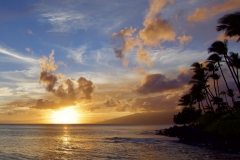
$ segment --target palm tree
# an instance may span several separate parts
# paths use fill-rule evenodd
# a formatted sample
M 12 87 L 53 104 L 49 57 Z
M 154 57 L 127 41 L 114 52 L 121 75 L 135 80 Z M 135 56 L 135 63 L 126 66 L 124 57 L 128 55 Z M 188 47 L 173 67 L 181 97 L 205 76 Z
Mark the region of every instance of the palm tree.
M 213 53 L 215 54 L 210 55 L 207 60 L 209 62 L 213 63 L 217 63 L 218 64 L 218 68 L 219 68 L 223 78 L 226 85 L 227 89 L 229 89 L 229 87 L 226 79 L 224 74 L 223 73 L 220 62 L 222 61 L 222 57 L 216 53 Z
M 192 97 L 193 101 L 195 101 L 199 104 L 198 105 L 199 110 L 201 110 L 202 107 L 203 110 L 205 114 L 205 109 L 202 101 L 206 98 L 205 97 L 206 93 L 205 95 L 203 84 L 202 86 L 200 83 L 197 83 L 193 84 L 193 85 L 190 90 L 190 93 L 189 93 Z
M 208 107 L 206 107 L 212 111 L 213 111 L 213 107 L 211 104 L 210 96 L 211 97 L 213 97 L 213 95 L 210 89 L 209 90 L 209 85 L 207 84 L 208 78 L 208 73 L 205 73 L 206 69 L 202 63 L 196 62 L 191 65 L 191 70 L 193 70 L 195 74 L 192 76 L 192 80 L 188 83 L 191 84 L 193 84 L 192 88 L 190 90 L 190 94 L 191 94 L 193 99 L 198 102 L 200 109 L 200 104 L 202 104 L 202 102 L 205 98 Z M 205 113 L 205 111 L 203 105 L 202 106 L 202 107 Z
M 233 68 L 231 67 L 229 59 L 227 54 L 228 52 L 227 43 L 226 39 L 224 42 L 220 41 L 216 41 L 208 48 L 208 52 L 210 53 L 214 53 L 218 55 L 219 55 L 219 58 L 222 54 L 228 67 L 230 71 L 236 85 L 238 89 L 238 90 L 240 94 L 240 86 L 238 82 L 238 78 L 236 73 L 235 73 Z M 227 85 L 226 80 L 224 76 L 221 67 L 220 69 L 222 74 L 225 82 L 227 86 L 228 89 L 229 89 L 228 85 Z M 220 61 L 215 61 L 219 64 L 220 64 Z M 214 58 L 218 58 L 216 57 L 218 56 L 214 55 Z
M 192 107 L 193 103 L 194 104 L 191 94 L 186 94 L 182 96 L 179 100 L 180 103 L 177 105 L 183 106 L 187 106 Z
M 228 56 L 230 66 L 231 66 L 235 74 L 237 82 L 238 82 L 238 85 L 240 85 L 239 76 L 240 62 L 240 58 L 238 54 L 239 53 L 230 52 L 230 56 Z
M 219 86 L 218 81 L 220 77 L 221 76 L 216 73 L 218 70 L 218 66 L 217 66 L 215 61 L 209 61 L 206 66 L 206 71 L 207 69 L 210 73 L 211 72 L 213 73 L 208 76 L 213 79 L 214 84 L 215 96 L 218 96 L 219 94 Z
M 237 36 L 239 37 L 237 41 L 238 43 L 240 40 L 240 12 L 236 12 L 232 14 L 228 14 L 219 19 L 218 22 L 221 25 L 217 26 L 217 31 L 223 31 L 223 30 L 225 31 L 225 35 L 230 37 Z

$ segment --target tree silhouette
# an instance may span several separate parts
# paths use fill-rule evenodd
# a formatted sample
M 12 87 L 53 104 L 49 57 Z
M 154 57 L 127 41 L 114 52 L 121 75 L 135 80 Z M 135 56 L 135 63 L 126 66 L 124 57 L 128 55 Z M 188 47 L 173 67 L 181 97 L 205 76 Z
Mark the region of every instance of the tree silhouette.
M 223 30 L 225 31 L 225 35 L 230 37 L 237 36 L 239 37 L 237 41 L 238 43 L 240 40 L 240 12 L 236 12 L 232 14 L 228 14 L 219 19 L 218 22 L 220 25 L 217 26 L 217 31 L 223 31 Z
M 228 85 L 225 77 L 222 71 L 220 64 L 221 61 L 220 57 L 223 56 L 227 65 L 228 68 L 231 73 L 233 79 L 236 85 L 239 92 L 240 94 L 240 85 L 239 78 L 236 71 L 235 70 L 232 62 L 235 61 L 237 61 L 235 54 L 232 58 L 227 55 L 228 51 L 227 43 L 229 43 L 225 40 L 224 42 L 220 41 L 216 41 L 208 48 L 208 52 L 211 53 L 215 53 L 212 58 L 211 56 L 207 59 L 210 60 L 217 62 L 218 64 L 225 82 L 228 89 L 228 90 L 230 89 Z M 219 58 L 217 56 L 218 54 Z M 233 59 L 234 57 L 234 61 Z
M 200 117 L 201 117 L 201 110 L 197 110 L 193 107 L 184 107 L 181 113 L 180 111 L 176 116 L 175 114 L 173 119 L 174 123 L 179 124 L 189 124 L 196 120 Z
M 235 101 L 235 95 L 234 90 L 229 87 L 229 81 L 233 80 L 237 87 L 238 92 L 240 93 L 239 68 L 240 70 L 240 58 L 238 53 L 232 52 L 228 53 L 228 41 L 226 40 L 224 41 L 214 41 L 208 49 L 208 53 L 212 53 L 207 59 L 205 63 L 196 62 L 191 65 L 191 69 L 194 73 L 189 83 L 191 85 L 189 92 L 181 97 L 178 105 L 185 106 L 182 111 L 175 115 L 173 119 L 176 124 L 189 124 L 194 121 L 201 116 L 201 111 L 203 110 L 205 114 L 210 113 L 229 113 L 234 118 L 236 118 L 232 112 L 240 112 L 240 101 Z M 240 41 L 240 11 L 235 13 L 226 15 L 219 19 L 217 29 L 219 31 L 225 30 L 225 35 L 230 37 L 235 36 L 239 36 L 237 42 Z M 222 77 L 226 86 L 226 89 L 220 92 L 219 79 Z M 225 63 L 231 75 L 226 78 L 228 73 L 222 71 Z M 197 102 L 198 106 L 198 110 L 196 110 L 194 106 Z M 229 103 L 229 96 L 233 103 Z M 212 80 L 213 82 L 213 86 L 210 86 Z M 240 99 L 240 96 L 236 97 Z

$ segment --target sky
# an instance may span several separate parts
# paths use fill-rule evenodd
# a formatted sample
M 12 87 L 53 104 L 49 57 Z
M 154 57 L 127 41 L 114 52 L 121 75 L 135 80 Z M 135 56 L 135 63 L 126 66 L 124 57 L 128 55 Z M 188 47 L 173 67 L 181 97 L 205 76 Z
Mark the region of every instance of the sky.
M 192 62 L 203 62 L 209 55 L 207 50 L 214 41 L 219 40 L 229 39 L 229 50 L 236 53 L 239 49 L 239 43 L 236 43 L 236 38 L 225 37 L 223 32 L 216 32 L 217 20 L 227 14 L 237 12 L 240 8 L 240 0 L 234 0 L 130 0 L 67 0 L 63 1 L 47 0 L 31 1 L 33 0 L 10 1 L 0 0 L 0 123 L 54 123 L 69 117 L 77 117 L 76 123 L 91 123 L 142 112 L 179 112 L 181 108 L 178 104 L 178 99 L 190 89 L 188 84 L 193 73 L 189 70 Z

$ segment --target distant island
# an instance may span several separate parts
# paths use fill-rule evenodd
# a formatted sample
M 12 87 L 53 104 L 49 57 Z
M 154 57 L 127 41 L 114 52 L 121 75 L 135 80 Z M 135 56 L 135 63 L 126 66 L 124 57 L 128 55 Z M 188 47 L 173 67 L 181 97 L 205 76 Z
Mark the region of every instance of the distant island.
M 99 124 L 125 124 L 129 125 L 132 124 L 143 125 L 160 124 L 173 124 L 172 114 L 176 114 L 176 111 L 167 111 L 165 112 L 151 112 L 137 113 L 130 115 L 118 118 L 116 118 L 96 123 Z

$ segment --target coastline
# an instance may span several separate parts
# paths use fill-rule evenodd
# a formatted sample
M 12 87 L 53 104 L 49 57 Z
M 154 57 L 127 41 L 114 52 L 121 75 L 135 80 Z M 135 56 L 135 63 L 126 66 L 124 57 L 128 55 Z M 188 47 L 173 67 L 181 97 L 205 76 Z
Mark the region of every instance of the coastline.
M 184 143 L 184 144 L 196 146 L 200 147 L 205 148 L 222 151 L 228 153 L 240 155 L 240 143 L 239 139 L 237 139 L 230 137 L 225 138 L 218 135 L 214 135 L 209 133 L 205 131 L 203 126 L 198 125 L 190 125 L 186 126 L 174 126 L 169 128 L 158 130 L 156 130 L 156 135 L 160 135 L 172 137 L 176 137 L 178 138 L 180 143 Z

